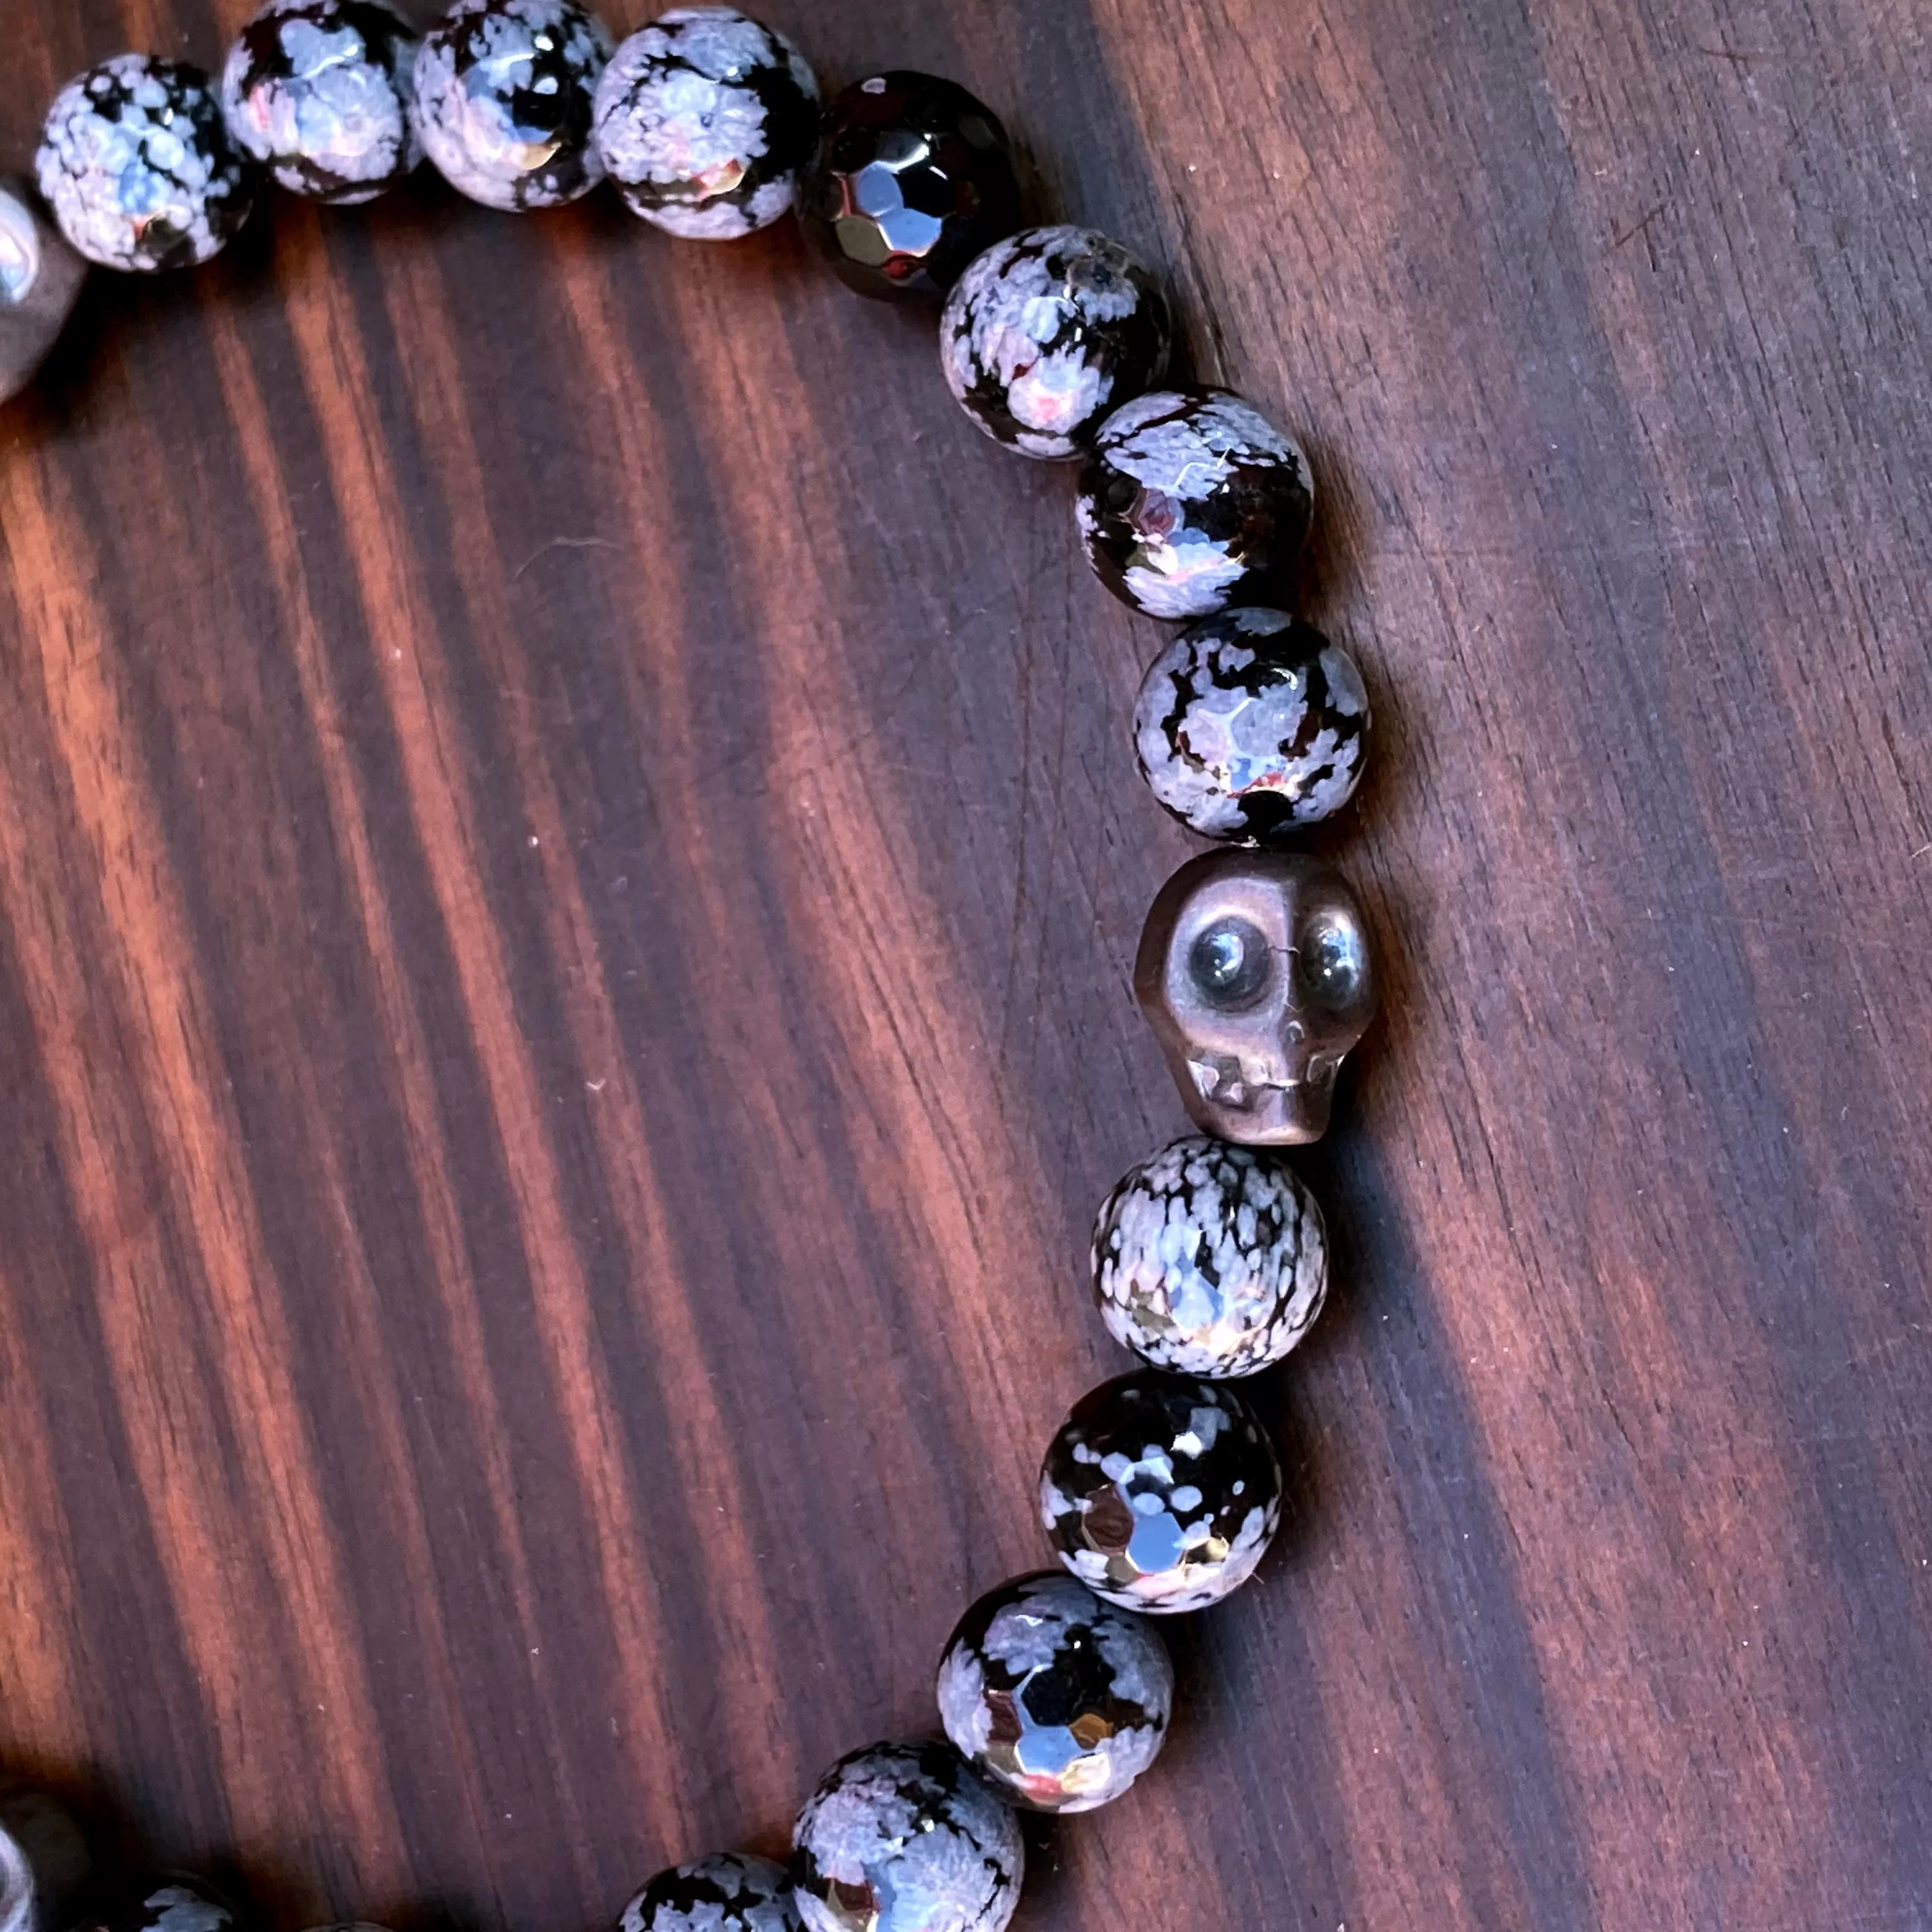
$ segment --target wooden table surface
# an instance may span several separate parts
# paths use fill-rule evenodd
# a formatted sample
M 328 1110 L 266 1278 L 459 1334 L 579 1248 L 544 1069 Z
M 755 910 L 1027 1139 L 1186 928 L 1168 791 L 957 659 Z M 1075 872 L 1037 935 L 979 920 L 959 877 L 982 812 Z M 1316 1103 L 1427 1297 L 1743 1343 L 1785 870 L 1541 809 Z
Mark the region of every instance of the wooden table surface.
M 938 380 L 929 316 L 856 302 L 785 232 L 730 248 L 672 244 L 602 200 L 558 215 L 494 216 L 426 179 L 372 212 L 319 214 L 283 199 L 216 267 L 148 284 L 98 278 L 43 389 L 0 422 L 0 1766 L 76 1796 L 104 1835 L 238 1882 L 284 1931 L 352 1912 L 398 1928 L 594 1928 L 658 1864 L 730 1844 L 771 1849 L 830 1759 L 932 1723 L 931 1670 L 968 1600 L 1046 1555 L 1030 1500 L 1039 1454 L 1071 1400 L 1123 1365 L 1088 1303 L 1084 1242 L 1106 1189 L 1185 1123 L 1128 984 L 1144 909 L 1187 848 L 1134 772 L 1126 714 L 1160 635 L 1094 584 L 1073 542 L 1069 478 L 978 438 Z M 1168 265 L 1202 373 L 1238 386 L 1307 440 L 1323 493 L 1308 602 L 1370 672 L 1377 772 L 1328 838 L 1373 909 L 1388 997 L 1328 1142 L 1304 1162 L 1337 1234 L 1339 1288 L 1317 1337 L 1268 1385 L 1296 1501 L 1282 1552 L 1232 1604 L 1176 1632 L 1182 1716 L 1160 1770 L 1118 1808 L 1036 1837 L 1027 1929 L 1815 1932 L 1932 1927 L 1932 1484 L 1928 1471 L 1932 789 L 1927 286 L 1932 259 L 1932 22 L 1905 0 L 772 0 L 830 82 L 903 64 L 964 79 L 1024 136 L 1049 212 L 1078 213 Z M 10 0 L 0 134 L 16 166 L 60 80 L 130 44 L 215 64 L 248 0 Z

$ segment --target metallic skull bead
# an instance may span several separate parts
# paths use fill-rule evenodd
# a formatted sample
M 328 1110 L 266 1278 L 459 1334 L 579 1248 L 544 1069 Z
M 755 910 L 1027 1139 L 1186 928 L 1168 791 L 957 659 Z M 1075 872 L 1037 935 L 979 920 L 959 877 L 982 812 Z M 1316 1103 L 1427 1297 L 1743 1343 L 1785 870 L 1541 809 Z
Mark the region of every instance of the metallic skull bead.
M 1204 1132 L 1244 1145 L 1292 1145 L 1320 1139 L 1329 1125 L 1336 1076 L 1343 1059 L 1360 1040 L 1375 1010 L 1376 988 L 1366 929 L 1354 894 L 1334 868 L 1306 855 L 1236 849 L 1204 854 L 1180 868 L 1158 896 L 1144 929 L 1136 968 L 1136 994 L 1165 1052 L 1189 1114 Z
M 35 162 L 38 188 L 68 242 L 88 260 L 122 272 L 152 272 L 196 265 L 212 259 L 241 230 L 254 206 L 256 176 L 232 146 L 212 80 L 198 68 L 164 58 L 128 53 L 105 62 L 64 87 L 49 112 Z
M 804 234 L 848 286 L 868 297 L 943 296 L 976 256 L 1021 225 L 1021 196 L 1006 130 L 992 111 L 957 83 L 922 74 L 896 70 L 848 87 L 828 106 L 819 156 L 801 184 L 800 212 Z
M 1280 1527 L 1282 1478 L 1274 1448 L 1250 1405 L 1230 1387 L 1144 1370 L 1101 1386 L 1078 1403 L 1047 1453 L 1040 1481 L 1041 1515 L 1065 1568 L 1106 1601 L 1144 1614 L 1176 1614 L 1204 1609 L 1222 1600 L 1252 1575 Z
M 47 219 L 25 183 L 10 176 L 0 176 L 0 404 L 10 400 L 29 384 L 52 348 L 73 310 L 86 277 L 86 265 Z
M 1106 1324 L 1115 1339 L 1155 1368 L 1217 1379 L 1250 1376 L 1286 1357 L 1306 1336 L 1323 1306 L 1329 1280 L 1325 1221 L 1312 1193 L 1278 1156 L 1205 1137 L 1182 1138 L 1133 1169 L 1116 1186 L 1098 1216 L 1090 1254 L 1095 1291 Z
M 1082 481 L 1076 510 L 1078 529 L 1092 567 L 1106 586 L 1132 608 L 1155 618 L 1178 620 L 1209 616 L 1233 606 L 1292 602 L 1293 570 L 1310 532 L 1313 506 L 1312 474 L 1302 448 L 1240 398 L 1220 388 L 1155 392 L 1127 403 L 1102 423 Z
M 789 1876 L 783 1868 L 766 1859 L 728 1854 L 709 1856 L 668 1870 L 652 1878 L 626 1905 L 618 1922 L 617 1932 L 800 1932 L 801 1924 Z
M 1028 230 L 998 243 L 972 263 L 948 297 L 940 326 L 941 368 L 955 398 L 985 434 L 1021 453 L 1046 460 L 1078 457 L 1110 412 L 1164 377 L 1172 350 L 1172 322 L 1168 302 L 1154 274 L 1121 245 L 1093 230 L 1059 225 Z
M 879 1744 L 849 1754 L 829 1772 L 802 1810 L 794 1829 L 794 1886 L 798 1910 L 808 1932 L 1004 1932 L 1018 1904 L 1024 1872 L 1024 1846 L 1014 1814 L 950 1744 L 937 1742 Z
M 233 43 L 223 71 L 222 99 L 227 126 L 236 145 L 287 191 L 327 204 L 348 206 L 371 201 L 406 178 L 423 158 L 415 119 L 414 69 L 419 42 L 415 32 L 382 0 L 268 0 Z
M 950 1640 L 938 1674 L 937 1700 L 951 1742 L 1013 1804 L 1037 1811 L 1068 1814 L 1093 1810 L 1123 1795 L 1158 1756 L 1171 1718 L 1174 1677 L 1165 1645 L 1152 1624 L 1101 1600 L 1075 1578 L 1055 1570 L 1022 1578 L 988 1594 L 968 1611 Z
M 595 92 L 614 44 L 603 22 L 574 0 L 460 0 L 425 38 L 416 66 L 418 118 L 422 142 L 434 166 L 462 194 L 493 208 L 518 212 L 560 206 L 584 196 L 602 180 L 604 166 L 592 136 Z
M 728 6 L 676 8 L 625 40 L 604 71 L 596 92 L 596 140 L 607 170 L 632 211 L 648 222 L 685 239 L 732 239 L 770 226 L 794 207 L 799 172 L 814 158 L 818 141 L 820 96 L 816 78 L 798 50 L 782 34 Z
M 1136 747 L 1142 772 L 1160 804 L 1195 832 L 1213 838 L 1262 842 L 1322 820 L 1341 809 L 1354 794 L 1365 765 L 1370 716 L 1366 689 L 1353 658 L 1311 626 L 1277 611 L 1242 608 L 1205 620 L 1182 632 L 1149 668 L 1135 710 Z

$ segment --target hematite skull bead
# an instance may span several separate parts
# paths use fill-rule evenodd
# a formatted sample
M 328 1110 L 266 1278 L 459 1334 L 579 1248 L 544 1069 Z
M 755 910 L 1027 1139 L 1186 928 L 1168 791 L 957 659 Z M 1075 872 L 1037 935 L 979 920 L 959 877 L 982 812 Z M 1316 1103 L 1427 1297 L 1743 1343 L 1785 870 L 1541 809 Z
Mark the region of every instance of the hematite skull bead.
M 1365 765 L 1370 712 L 1365 686 L 1352 658 L 1312 626 L 1274 610 L 1240 608 L 1190 626 L 1153 663 L 1142 685 L 1135 714 L 1136 746 L 1142 772 L 1159 802 L 1196 832 L 1210 837 L 1261 842 L 1323 820 L 1340 809 L 1354 794 Z
M 794 206 L 798 172 L 814 158 L 819 134 L 819 88 L 808 64 L 784 36 L 727 6 L 700 6 L 670 10 L 622 44 L 604 73 L 596 91 L 596 138 L 607 170 L 636 214 L 671 233 L 686 238 L 732 239 L 771 225 Z
M 232 146 L 211 78 L 198 68 L 165 59 L 130 53 L 104 62 L 63 88 L 49 112 L 36 160 L 37 184 L 67 241 L 87 260 L 119 271 L 153 272 L 196 265 L 218 254 L 242 227 L 254 204 L 255 176 Z
M 1024 1848 L 1015 1816 L 950 1744 L 927 1743 L 878 1744 L 852 1754 L 833 1766 L 805 1805 L 794 1829 L 794 1882 L 798 1911 L 809 1932 L 1004 1932 L 1017 1904 L 1024 1876 Z
M 1131 607 L 1156 618 L 1178 620 L 1209 616 L 1234 605 L 1292 602 L 1292 571 L 1306 542 L 1313 514 L 1312 475 L 1301 448 L 1239 398 L 1222 389 L 1157 392 L 1128 402 L 1101 425 L 1077 501 L 1077 522 L 1091 565 L 1103 584 Z
M 939 1672 L 937 1694 L 943 1722 L 952 1744 L 1013 1803 L 1043 1812 L 1072 1814 L 1093 1810 L 1123 1795 L 1158 1755 L 1171 1717 L 1174 1677 L 1164 1643 L 1150 1623 L 1103 1602 L 1073 1577 L 1053 1571 L 1018 1580 L 982 1598 L 965 1616 L 951 1639 Z
M 85 279 L 86 265 L 44 216 L 24 182 L 0 176 L 0 404 L 23 390 L 41 366 L 71 313 Z
M 1049 1448 L 1041 1474 L 1041 1514 L 1065 1567 L 1099 1596 L 1124 1608 L 1152 1615 L 1195 1612 L 1222 1600 L 1253 1574 L 1280 1527 L 1282 1483 L 1276 1454 L 1252 1407 L 1230 1388 L 1215 1383 L 1142 1371 L 1101 1386 L 1078 1404 Z
M 127 1883 L 71 1932 L 237 1932 L 240 1921 L 231 1906 L 206 1882 L 182 1874 L 164 1872 Z
M 1328 1286 L 1328 1252 L 1324 1219 L 1312 1193 L 1278 1157 L 1204 1137 L 1181 1139 L 1130 1172 L 1116 1187 L 1100 1212 L 1090 1252 L 1095 1290 L 1106 1324 L 1114 1338 L 1156 1368 L 1218 1379 L 1251 1376 L 1284 1358 L 1300 1342 L 1320 1312 Z
M 974 259 L 1020 225 L 1021 198 L 1006 134 L 997 116 L 965 89 L 942 78 L 897 70 L 848 87 L 829 106 L 820 154 L 800 188 L 800 221 L 807 237 L 850 288 L 869 296 L 944 296 Z
M 1304 855 L 1232 849 L 1204 854 L 1183 866 L 1159 894 L 1144 927 L 1136 966 L 1136 994 L 1166 1054 L 1189 1113 L 1203 1132 L 1244 1145 L 1292 1145 L 1319 1139 L 1329 1126 L 1336 1077 L 1342 1060 L 1359 1041 L 1375 1010 L 1376 991 L 1366 932 L 1354 894 L 1332 866 Z
M 425 37 L 416 64 L 418 118 L 423 144 L 433 164 L 458 191 L 487 206 L 518 212 L 562 206 L 579 198 L 602 181 L 604 166 L 592 136 L 596 88 L 614 47 L 603 22 L 573 0 L 458 0 L 441 23 Z
M 348 206 L 370 201 L 406 179 L 422 159 L 415 121 L 413 72 L 419 42 L 413 30 L 382 0 L 270 0 L 244 29 L 230 50 L 222 76 L 222 100 L 228 129 L 237 146 L 291 193 L 325 203 Z
M 972 262 L 948 297 L 940 329 L 942 369 L 954 395 L 986 434 L 1029 456 L 1051 460 L 1079 456 L 1111 410 L 1163 378 L 1172 350 L 1172 312 L 1154 276 L 1120 245 L 1093 230 L 1064 226 L 1030 230 L 998 243 Z
M 626 1905 L 620 1918 L 618 1932 L 800 1932 L 802 1926 L 787 1871 L 767 1859 L 727 1854 L 706 1857 L 658 1874 Z

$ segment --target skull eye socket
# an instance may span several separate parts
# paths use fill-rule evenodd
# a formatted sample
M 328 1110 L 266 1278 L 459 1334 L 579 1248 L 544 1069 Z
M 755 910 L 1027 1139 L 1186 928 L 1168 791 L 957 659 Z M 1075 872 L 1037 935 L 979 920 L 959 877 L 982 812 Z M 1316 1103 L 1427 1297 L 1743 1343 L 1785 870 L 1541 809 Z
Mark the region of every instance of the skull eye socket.
M 1354 927 L 1330 919 L 1316 921 L 1304 932 L 1297 954 L 1298 970 L 1306 994 L 1315 1005 L 1331 1012 L 1346 1012 L 1360 1005 L 1368 981 L 1366 948 L 1361 933 Z
M 1187 970 L 1191 982 L 1206 1004 L 1224 1011 L 1240 1010 L 1254 1004 L 1268 989 L 1274 974 L 1274 956 L 1266 936 L 1251 921 L 1229 916 L 1208 926 L 1194 940 L 1187 955 Z

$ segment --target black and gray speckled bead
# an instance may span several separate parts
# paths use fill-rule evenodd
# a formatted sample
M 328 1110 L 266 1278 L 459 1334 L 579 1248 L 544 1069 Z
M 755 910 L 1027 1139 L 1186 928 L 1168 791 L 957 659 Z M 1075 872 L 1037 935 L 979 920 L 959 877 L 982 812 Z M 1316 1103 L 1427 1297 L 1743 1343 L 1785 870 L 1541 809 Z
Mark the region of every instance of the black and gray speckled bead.
M 794 1880 L 798 1910 L 809 1932 L 1003 1932 L 1018 1904 L 1024 1876 L 1024 1844 L 1013 1814 L 950 1744 L 926 1742 L 880 1744 L 849 1754 L 830 1770 L 802 1810 L 794 1832 Z
M 1252 1575 L 1280 1528 L 1282 1477 L 1274 1448 L 1250 1404 L 1226 1385 L 1143 1370 L 1101 1386 L 1078 1402 L 1049 1448 L 1041 1474 L 1041 1515 L 1065 1567 L 1105 1600 L 1147 1615 L 1200 1610 L 1222 1600 Z
M 1152 664 L 1142 685 L 1135 712 L 1136 746 L 1142 772 L 1158 802 L 1183 823 L 1207 837 L 1262 842 L 1320 821 L 1341 809 L 1354 795 L 1366 765 L 1370 712 L 1366 687 L 1353 657 L 1312 626 L 1276 610 L 1239 608 L 1204 620 L 1184 632 Z
M 951 1742 L 1012 1803 L 1043 1812 L 1072 1814 L 1093 1810 L 1123 1795 L 1159 1754 L 1172 1712 L 1173 1673 L 1165 1645 L 1151 1624 L 1099 1600 L 1085 1586 L 1061 1572 L 1046 1572 L 1010 1582 L 976 1603 L 954 1632 L 938 1672 L 938 1698 L 943 1722 Z
M 204 1880 L 182 1874 L 166 1872 L 140 1878 L 122 1886 L 72 1932 L 238 1932 L 242 1922 L 231 1906 Z
M 802 1927 L 789 1876 L 782 1867 L 764 1858 L 727 1854 L 710 1856 L 668 1870 L 652 1878 L 626 1906 L 619 1921 L 618 1932 L 800 1932 Z
M 1113 1191 L 1098 1215 L 1090 1255 L 1096 1294 L 1108 1328 L 1115 1339 L 1157 1369 L 1218 1379 L 1249 1376 L 1284 1358 L 1301 1341 L 1320 1312 L 1328 1291 L 1328 1252 L 1324 1220 L 1312 1194 L 1279 1158 L 1202 1136 L 1179 1140 L 1127 1174 Z
M 704 6 L 674 8 L 624 41 L 599 81 L 596 103 L 596 138 L 607 171 L 635 214 L 670 232 L 686 238 L 733 239 L 771 225 L 794 206 L 799 172 L 814 158 L 818 140 L 820 94 L 815 77 L 798 50 L 783 35 L 729 7 Z
M 972 418 L 990 436 L 1031 457 L 1058 460 L 1082 454 L 1109 412 L 1163 378 L 1172 348 L 1170 306 L 1154 277 L 1124 248 L 1095 230 L 1063 225 L 1030 230 L 996 244 L 968 267 L 948 297 L 940 328 L 941 364 L 950 388 Z
M 422 159 L 415 121 L 413 72 L 418 45 L 418 35 L 383 0 L 271 0 L 247 25 L 230 50 L 222 75 L 222 100 L 229 130 L 236 146 L 285 189 L 304 198 L 341 206 L 371 201 L 406 178 Z
M 592 136 L 596 89 L 614 46 L 608 28 L 574 0 L 460 0 L 424 38 L 416 68 L 418 123 L 423 146 L 434 165 L 459 192 L 484 205 L 505 211 L 522 212 L 566 205 L 590 191 L 603 177 L 603 163 Z
M 104 62 L 62 89 L 47 116 L 35 166 L 39 190 L 68 242 L 87 260 L 123 272 L 152 272 L 200 264 L 220 252 L 244 224 L 254 203 L 256 176 L 232 144 L 212 81 L 197 68 L 132 53 Z
M 26 184 L 9 176 L 0 176 L 0 404 L 10 400 L 28 386 L 56 344 L 74 307 L 86 274 L 86 264 L 48 220 Z
M 1080 487 L 1076 514 L 1083 542 L 1096 575 L 1121 600 L 1149 616 L 1174 621 L 1209 616 L 1234 605 L 1290 602 L 1292 572 L 1310 530 L 1313 501 L 1312 476 L 1303 450 L 1240 398 L 1221 388 L 1156 392 L 1126 404 L 1102 425 Z

